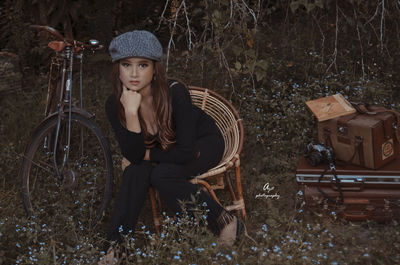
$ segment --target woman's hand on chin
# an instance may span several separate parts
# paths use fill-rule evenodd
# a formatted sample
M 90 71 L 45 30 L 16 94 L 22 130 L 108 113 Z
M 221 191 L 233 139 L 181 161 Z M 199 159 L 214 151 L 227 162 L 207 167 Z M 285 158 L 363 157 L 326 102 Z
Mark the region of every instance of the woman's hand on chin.
M 130 90 L 124 85 L 122 85 L 123 90 L 121 96 L 120 101 L 124 108 L 126 114 L 138 115 L 138 110 L 140 106 L 142 95 L 136 91 Z

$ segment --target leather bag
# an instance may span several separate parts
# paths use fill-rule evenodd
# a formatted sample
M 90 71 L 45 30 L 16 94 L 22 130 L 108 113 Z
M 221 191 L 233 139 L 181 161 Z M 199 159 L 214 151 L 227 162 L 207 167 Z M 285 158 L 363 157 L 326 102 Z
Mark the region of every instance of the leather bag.
M 332 147 L 336 159 L 352 164 L 372 169 L 377 169 L 387 164 L 396 158 L 399 152 L 400 132 L 400 120 L 399 113 L 379 106 L 360 104 L 352 104 L 358 112 L 324 121 L 318 122 L 318 141 Z

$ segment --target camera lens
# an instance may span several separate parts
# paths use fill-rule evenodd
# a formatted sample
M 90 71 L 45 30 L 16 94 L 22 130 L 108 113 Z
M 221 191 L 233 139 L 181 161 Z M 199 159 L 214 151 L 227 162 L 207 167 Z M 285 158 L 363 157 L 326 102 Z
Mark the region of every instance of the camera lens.
M 322 162 L 323 158 L 321 154 L 322 153 L 316 152 L 311 152 L 306 158 L 307 162 L 312 166 L 317 166 Z

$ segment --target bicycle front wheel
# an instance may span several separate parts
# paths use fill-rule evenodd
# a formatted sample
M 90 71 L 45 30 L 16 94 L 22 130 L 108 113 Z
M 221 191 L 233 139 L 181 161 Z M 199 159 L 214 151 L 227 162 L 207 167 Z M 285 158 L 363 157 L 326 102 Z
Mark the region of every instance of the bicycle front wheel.
M 99 127 L 92 121 L 78 114 L 72 113 L 70 131 L 68 124 L 68 116 L 61 119 L 59 133 L 56 141 L 56 130 L 58 122 L 57 115 L 44 122 L 37 128 L 26 149 L 20 173 L 22 180 L 22 194 L 24 206 L 28 214 L 41 218 L 52 216 L 65 217 L 77 219 L 82 228 L 88 228 L 99 221 L 103 215 L 111 196 L 113 180 L 113 165 L 109 146 Z M 70 137 L 70 144 L 68 148 L 68 133 Z M 57 176 L 55 164 L 60 172 Z

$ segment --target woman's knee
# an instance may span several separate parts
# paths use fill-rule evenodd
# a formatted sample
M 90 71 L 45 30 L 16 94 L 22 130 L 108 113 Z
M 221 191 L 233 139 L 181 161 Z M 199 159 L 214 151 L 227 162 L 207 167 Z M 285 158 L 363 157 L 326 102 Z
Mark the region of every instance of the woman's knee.
M 165 170 L 164 172 L 165 167 L 161 164 L 156 166 L 155 167 L 152 171 L 150 175 L 150 181 L 151 185 L 155 187 L 159 187 L 163 185 Z
M 172 179 L 183 178 L 184 178 L 182 167 L 182 166 L 174 164 L 162 163 L 154 167 L 150 175 L 150 181 L 151 185 L 157 188 L 161 187 L 161 188 L 168 182 Z
M 130 165 L 126 167 L 123 173 L 123 178 L 140 178 L 149 179 L 153 166 L 150 164 L 130 164 Z

